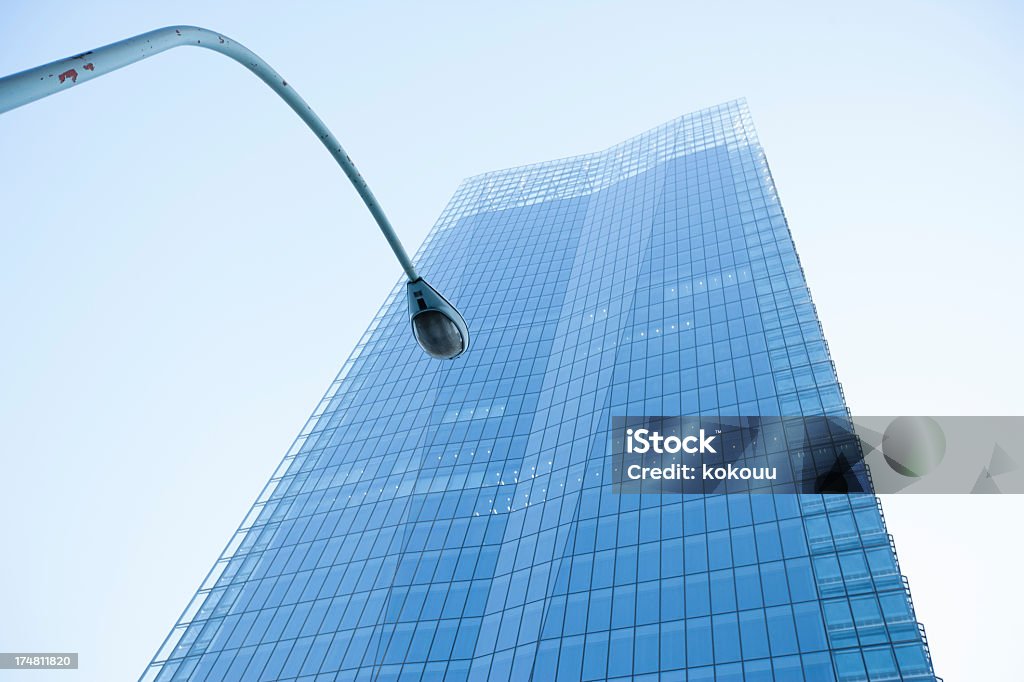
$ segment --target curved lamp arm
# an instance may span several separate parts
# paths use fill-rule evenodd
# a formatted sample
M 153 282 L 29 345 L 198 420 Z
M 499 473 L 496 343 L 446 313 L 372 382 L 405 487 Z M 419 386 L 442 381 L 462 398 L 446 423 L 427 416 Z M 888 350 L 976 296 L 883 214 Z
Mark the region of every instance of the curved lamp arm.
M 335 136 L 296 91 L 262 59 L 242 45 L 220 34 L 199 27 L 187 26 L 171 26 L 152 31 L 64 59 L 0 78 L 0 114 L 87 81 L 172 48 L 182 46 L 202 47 L 221 53 L 248 68 L 284 100 L 317 136 L 345 172 L 376 221 L 411 282 L 419 280 L 418 274 L 386 215 L 365 181 Z

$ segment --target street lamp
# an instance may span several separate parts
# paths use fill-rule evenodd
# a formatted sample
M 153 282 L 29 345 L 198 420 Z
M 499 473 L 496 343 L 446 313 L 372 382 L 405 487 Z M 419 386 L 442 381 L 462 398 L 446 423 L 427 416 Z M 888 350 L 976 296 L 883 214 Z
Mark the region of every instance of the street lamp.
M 0 114 L 108 73 L 174 47 L 191 46 L 206 48 L 227 56 L 249 69 L 285 101 L 317 136 L 351 181 L 384 235 L 408 278 L 407 289 L 409 312 L 415 339 L 427 354 L 438 359 L 453 359 L 466 351 L 469 345 L 468 327 L 459 311 L 420 277 L 388 219 L 365 181 L 339 142 L 324 123 L 290 85 L 263 60 L 244 46 L 222 35 L 206 29 L 190 26 L 171 26 L 146 33 L 64 59 L 0 78 Z

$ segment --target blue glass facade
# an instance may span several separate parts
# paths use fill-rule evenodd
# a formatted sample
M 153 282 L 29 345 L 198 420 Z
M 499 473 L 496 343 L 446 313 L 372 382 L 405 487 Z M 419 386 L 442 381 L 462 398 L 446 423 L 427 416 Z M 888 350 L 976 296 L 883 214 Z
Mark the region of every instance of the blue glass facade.
M 933 680 L 930 658 L 876 498 L 871 495 L 630 495 L 611 492 L 609 431 L 612 415 L 845 415 L 845 403 L 766 162 L 744 101 L 734 101 L 688 115 L 599 153 L 480 175 L 463 182 L 419 252 L 418 268 L 464 312 L 474 334 L 471 351 L 451 363 L 429 360 L 411 338 L 402 283 L 396 286 L 146 673 L 144 680 L 585 680 L 776 681 Z

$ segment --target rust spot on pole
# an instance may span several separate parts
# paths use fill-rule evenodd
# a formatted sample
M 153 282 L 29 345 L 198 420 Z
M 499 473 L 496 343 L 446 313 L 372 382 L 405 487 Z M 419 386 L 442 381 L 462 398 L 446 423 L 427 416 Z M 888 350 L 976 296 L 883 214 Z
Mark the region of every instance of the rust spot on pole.
M 85 70 L 94 71 L 94 66 L 92 62 L 85 64 L 83 67 Z
M 73 82 L 71 83 L 76 83 L 78 74 L 75 69 L 70 69 L 58 75 L 59 81 L 60 83 L 64 83 L 68 78 Z

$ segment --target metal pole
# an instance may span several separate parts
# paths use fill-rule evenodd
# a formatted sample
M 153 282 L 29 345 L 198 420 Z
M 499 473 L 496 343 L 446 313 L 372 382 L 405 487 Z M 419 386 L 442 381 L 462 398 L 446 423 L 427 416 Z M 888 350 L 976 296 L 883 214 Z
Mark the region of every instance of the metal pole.
M 61 60 L 0 78 L 0 114 L 87 81 L 172 48 L 182 46 L 202 47 L 225 55 L 249 69 L 285 101 L 317 136 L 347 175 L 379 226 L 410 281 L 420 279 L 415 268 L 383 210 L 361 175 L 335 136 L 296 91 L 262 59 L 242 45 L 220 34 L 199 27 L 187 26 L 172 26 L 152 31 Z

